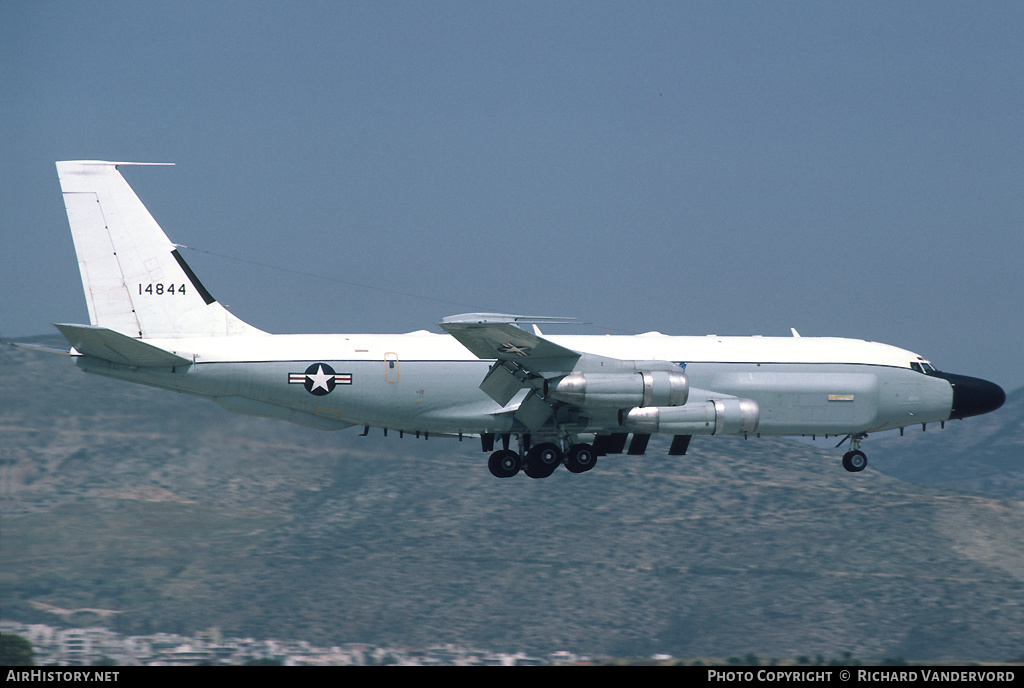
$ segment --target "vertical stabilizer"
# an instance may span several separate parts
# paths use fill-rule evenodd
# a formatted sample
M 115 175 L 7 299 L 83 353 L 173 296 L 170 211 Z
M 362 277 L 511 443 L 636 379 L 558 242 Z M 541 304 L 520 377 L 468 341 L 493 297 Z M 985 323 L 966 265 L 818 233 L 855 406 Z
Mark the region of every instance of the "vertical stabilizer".
M 117 169 L 119 165 L 140 164 L 97 161 L 56 162 L 92 325 L 107 328 L 131 337 L 150 339 L 258 334 L 262 332 L 235 317 L 215 301 L 195 275 Z

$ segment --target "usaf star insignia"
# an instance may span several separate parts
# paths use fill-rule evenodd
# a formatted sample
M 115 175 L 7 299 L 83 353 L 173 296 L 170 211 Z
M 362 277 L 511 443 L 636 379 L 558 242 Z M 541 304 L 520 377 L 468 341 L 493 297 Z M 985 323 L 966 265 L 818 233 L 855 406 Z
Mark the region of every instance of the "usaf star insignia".
M 314 363 L 308 367 L 304 373 L 289 373 L 288 384 L 303 384 L 306 390 L 310 393 L 317 396 L 325 396 L 334 390 L 337 384 L 348 385 L 352 384 L 352 375 L 348 373 L 337 374 L 330 366 L 324 363 Z
M 497 346 L 497 350 L 501 353 L 511 354 L 524 357 L 528 356 L 532 348 L 528 346 L 517 346 L 511 343 L 505 343 Z

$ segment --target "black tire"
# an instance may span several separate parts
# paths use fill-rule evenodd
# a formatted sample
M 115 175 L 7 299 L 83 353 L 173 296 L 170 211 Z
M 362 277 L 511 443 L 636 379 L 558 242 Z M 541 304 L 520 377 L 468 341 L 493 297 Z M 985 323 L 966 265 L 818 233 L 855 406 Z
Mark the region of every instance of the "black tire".
M 557 445 L 553 443 L 541 443 L 530 449 L 525 458 L 524 469 L 527 475 L 532 478 L 545 478 L 550 476 L 561 462 L 563 456 Z
M 858 472 L 863 471 L 866 467 L 868 462 L 866 456 L 863 452 L 857 450 L 848 452 L 843 457 L 842 464 L 845 469 L 850 472 Z
M 514 476 L 519 472 L 522 462 L 518 453 L 511 450 L 500 450 L 491 454 L 488 462 L 488 466 L 493 476 L 500 478 L 509 478 Z
M 596 463 L 597 459 L 596 453 L 592 445 L 586 444 L 575 444 L 569 449 L 564 462 L 566 467 L 570 472 L 578 474 L 586 472 L 592 469 Z

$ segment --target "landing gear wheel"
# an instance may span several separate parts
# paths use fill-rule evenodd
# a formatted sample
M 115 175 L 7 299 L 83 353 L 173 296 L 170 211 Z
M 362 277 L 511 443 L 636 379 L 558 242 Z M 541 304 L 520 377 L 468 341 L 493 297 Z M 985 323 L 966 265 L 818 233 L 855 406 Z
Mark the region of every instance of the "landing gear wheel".
M 514 451 L 505 449 L 492 453 L 488 461 L 488 466 L 493 476 L 500 478 L 507 478 L 515 476 L 520 470 L 522 461 L 518 453 Z
M 530 478 L 545 478 L 550 476 L 561 461 L 562 456 L 558 446 L 552 443 L 543 443 L 532 447 L 526 455 L 524 463 L 524 470 Z
M 846 453 L 843 457 L 842 464 L 845 469 L 850 472 L 858 472 L 864 470 L 866 467 L 868 462 L 865 454 L 857 449 Z
M 583 473 L 592 469 L 596 463 L 597 457 L 592 445 L 588 444 L 576 444 L 571 446 L 564 461 L 567 470 L 573 473 Z

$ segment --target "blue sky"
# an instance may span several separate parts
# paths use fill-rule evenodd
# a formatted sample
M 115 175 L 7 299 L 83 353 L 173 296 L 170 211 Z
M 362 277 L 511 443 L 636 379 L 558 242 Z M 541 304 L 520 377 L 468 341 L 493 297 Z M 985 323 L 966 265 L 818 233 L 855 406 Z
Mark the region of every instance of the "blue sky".
M 53 332 L 50 323 L 88 321 L 53 161 L 65 158 L 175 162 L 174 168 L 132 168 L 124 174 L 185 256 L 213 294 L 246 321 L 273 332 L 397 332 L 432 328 L 445 315 L 476 310 L 574 316 L 588 324 L 552 331 L 693 334 L 835 335 L 882 341 L 918 351 L 944 370 L 987 377 L 1012 390 L 1024 385 L 1024 278 L 1024 4 L 1017 2 L 675 2 L 613 3 L 591 2 L 0 2 L 0 336 L 11 337 Z

